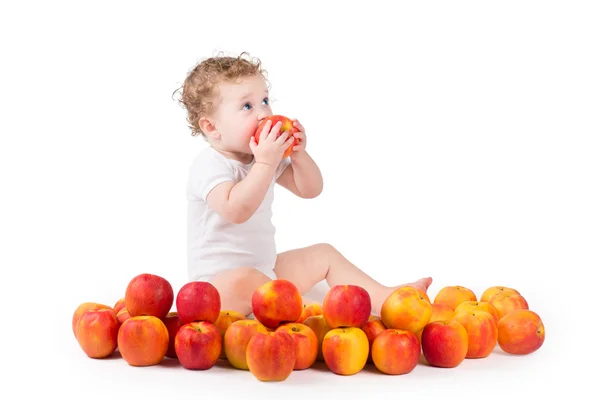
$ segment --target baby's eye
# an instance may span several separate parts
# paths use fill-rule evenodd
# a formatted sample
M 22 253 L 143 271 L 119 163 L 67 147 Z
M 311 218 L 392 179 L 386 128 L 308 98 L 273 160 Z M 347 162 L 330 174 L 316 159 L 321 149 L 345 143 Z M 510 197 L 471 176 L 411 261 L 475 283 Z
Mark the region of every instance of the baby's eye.
M 268 98 L 264 98 L 263 101 L 263 102 L 265 105 L 269 105 L 269 100 Z
M 243 105 L 243 109 L 248 110 L 252 108 L 251 104 L 248 102 Z

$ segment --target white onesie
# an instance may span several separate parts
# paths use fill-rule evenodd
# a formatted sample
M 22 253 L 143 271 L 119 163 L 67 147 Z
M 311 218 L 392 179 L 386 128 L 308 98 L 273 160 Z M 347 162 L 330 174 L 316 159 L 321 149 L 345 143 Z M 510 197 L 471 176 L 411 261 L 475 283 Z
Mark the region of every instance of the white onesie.
M 253 216 L 244 223 L 240 224 L 229 223 L 210 207 L 206 200 L 209 193 L 216 185 L 226 181 L 240 182 L 248 174 L 254 162 L 247 164 L 226 158 L 210 146 L 200 152 L 194 159 L 190 167 L 187 189 L 188 280 L 193 281 L 209 281 L 217 272 L 242 266 L 247 266 L 256 268 L 275 280 L 274 268 L 277 254 L 275 243 L 275 228 L 271 220 L 275 181 L 290 163 L 289 156 L 281 162 L 263 201 Z

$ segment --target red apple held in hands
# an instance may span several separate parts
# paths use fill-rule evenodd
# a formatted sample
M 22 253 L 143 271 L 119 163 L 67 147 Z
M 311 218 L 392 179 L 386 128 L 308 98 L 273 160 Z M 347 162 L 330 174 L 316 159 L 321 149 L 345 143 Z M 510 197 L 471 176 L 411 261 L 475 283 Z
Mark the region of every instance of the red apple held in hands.
M 194 281 L 189 282 L 182 286 L 177 295 L 176 302 L 176 306 L 179 318 L 182 324 L 198 321 L 206 321 L 214 324 L 218 318 L 221 308 L 221 299 L 218 290 L 210 282 Z
M 282 279 L 275 279 L 264 284 L 257 288 L 253 294 L 251 301 L 253 313 L 256 319 L 269 329 L 275 329 L 280 325 L 284 323 L 297 321 L 300 317 L 302 313 L 303 303 L 301 294 L 297 287 L 290 281 Z
M 221 353 L 222 345 L 222 340 L 220 332 L 213 323 L 206 321 L 198 321 L 185 324 L 179 329 L 175 338 L 175 350 L 179 361 L 184 368 L 192 370 L 206 370 L 212 368 L 216 363 Z
M 370 296 L 364 288 L 356 285 L 337 285 L 330 288 L 324 298 L 322 307 L 323 311 L 323 315 L 328 325 L 331 329 L 342 327 L 352 327 L 361 328 L 370 318 L 372 309 Z
M 159 319 L 164 318 L 168 313 L 173 305 L 174 297 L 174 293 L 171 284 L 163 277 L 147 273 L 143 273 L 133 278 L 129 283 L 126 289 L 125 298 L 125 305 L 131 317 L 142 316 L 153 316 Z
M 247 364 L 250 371 L 257 379 L 264 382 L 271 381 L 285 381 L 293 371 L 296 361 L 296 345 L 292 336 L 285 331 L 280 330 L 265 333 L 261 332 L 256 333 L 249 341 L 247 346 L 246 353 Z
M 88 357 L 98 359 L 107 357 L 113 353 L 117 347 L 117 338 L 119 327 L 119 323 L 117 319 L 116 314 L 113 309 L 98 309 L 85 312 L 78 320 L 76 328 L 76 337 L 79 344 Z
M 254 135 L 255 140 L 258 145 L 261 133 L 264 127 L 268 121 L 272 121 L 271 128 L 278 122 L 282 122 L 282 124 L 279 135 L 285 131 L 289 131 L 291 135 L 300 131 L 293 125 L 293 121 L 291 119 L 281 115 L 275 115 L 264 118 L 260 121 Z M 292 152 L 293 146 L 295 146 L 299 143 L 299 139 L 295 138 L 293 144 L 284 152 L 283 159 L 287 158 Z

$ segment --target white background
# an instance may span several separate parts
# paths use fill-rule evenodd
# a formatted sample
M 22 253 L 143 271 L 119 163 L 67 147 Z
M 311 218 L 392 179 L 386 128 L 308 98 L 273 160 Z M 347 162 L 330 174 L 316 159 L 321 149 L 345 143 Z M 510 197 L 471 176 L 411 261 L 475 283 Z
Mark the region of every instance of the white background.
M 201 2 L 21 2 L 0 6 L 1 70 L 0 165 L 2 188 L 0 215 L 4 364 L 2 383 L 21 397 L 31 392 L 85 398 L 203 398 L 207 396 L 261 398 L 272 394 L 320 398 L 357 397 L 393 392 L 395 396 L 425 398 L 542 398 L 552 393 L 579 394 L 590 382 L 598 359 L 596 273 L 600 260 L 600 137 L 600 28 L 598 3 L 577 1 L 421 2 L 388 5 L 384 2 Z M 358 266 L 382 282 L 391 286 L 432 275 L 431 298 L 446 285 L 464 285 L 480 295 L 488 286 L 505 285 L 519 289 L 546 324 L 547 340 L 539 351 L 527 357 L 510 357 L 497 350 L 485 360 L 466 360 L 457 369 L 443 370 L 420 365 L 409 375 L 388 378 L 370 368 L 352 377 L 338 377 L 322 367 L 295 373 L 280 384 L 260 384 L 251 374 L 221 366 L 205 372 L 190 372 L 172 363 L 144 369 L 128 367 L 122 359 L 90 360 L 80 350 L 71 332 L 71 314 L 82 301 L 115 304 L 133 276 L 145 272 L 163 275 L 177 291 L 186 281 L 186 178 L 191 158 L 207 144 L 189 135 L 183 110 L 171 96 L 195 62 L 221 52 L 235 56 L 244 50 L 261 59 L 270 76 L 274 112 L 298 118 L 307 129 L 308 150 L 323 169 L 325 191 L 315 200 L 301 200 L 278 188 L 274 214 L 279 251 L 329 241 Z M 361 384 L 366 394 L 356 394 Z

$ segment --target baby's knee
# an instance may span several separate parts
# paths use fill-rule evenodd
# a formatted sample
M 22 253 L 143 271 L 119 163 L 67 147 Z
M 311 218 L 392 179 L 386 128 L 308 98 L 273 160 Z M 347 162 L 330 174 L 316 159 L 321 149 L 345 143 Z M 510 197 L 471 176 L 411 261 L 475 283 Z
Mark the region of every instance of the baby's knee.
M 312 246 L 314 247 L 315 251 L 321 254 L 328 255 L 334 254 L 338 254 L 339 252 L 334 246 L 328 243 L 319 243 Z

